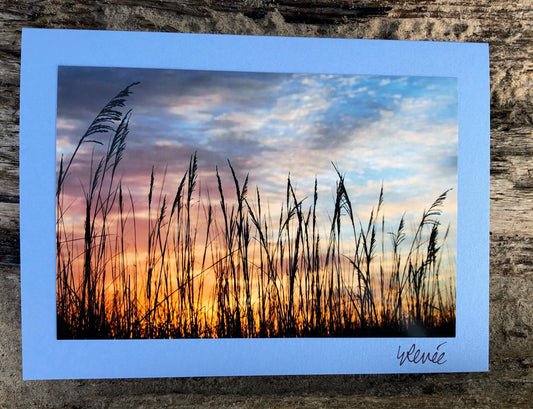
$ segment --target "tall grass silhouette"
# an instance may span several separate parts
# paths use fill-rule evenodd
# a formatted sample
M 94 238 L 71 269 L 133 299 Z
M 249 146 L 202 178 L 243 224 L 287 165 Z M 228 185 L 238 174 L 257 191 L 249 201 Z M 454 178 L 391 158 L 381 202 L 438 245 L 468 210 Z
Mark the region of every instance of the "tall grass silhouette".
M 153 168 L 146 178 L 148 219 L 138 218 L 134 197 L 122 183 L 119 170 L 127 140 L 131 110 L 122 112 L 134 82 L 116 94 L 95 118 L 68 159 L 60 158 L 57 173 L 56 209 L 57 271 L 57 334 L 59 339 L 162 338 L 449 336 L 455 336 L 455 279 L 443 275 L 443 255 L 449 228 L 442 227 L 439 219 L 448 191 L 444 191 L 422 214 L 418 225 L 409 231 L 402 216 L 394 231 L 387 231 L 383 206 L 385 195 L 382 188 L 367 221 L 363 222 L 357 216 L 342 172 L 333 164 L 337 179 L 328 229 L 318 220 L 318 180 L 309 196 L 302 196 L 287 176 L 284 202 L 279 204 L 279 218 L 273 219 L 269 206 L 264 206 L 259 188 L 249 193 L 248 175 L 241 181 L 229 160 L 225 171 L 234 184 L 230 192 L 222 181 L 222 170 L 216 169 L 217 200 L 199 188 L 197 154 L 193 152 L 179 179 L 169 182 Z M 69 221 L 70 204 L 65 197 L 65 186 L 82 149 L 91 151 L 90 165 L 84 167 L 83 194 L 84 217 Z M 165 183 L 172 183 L 175 192 L 171 198 L 162 191 Z

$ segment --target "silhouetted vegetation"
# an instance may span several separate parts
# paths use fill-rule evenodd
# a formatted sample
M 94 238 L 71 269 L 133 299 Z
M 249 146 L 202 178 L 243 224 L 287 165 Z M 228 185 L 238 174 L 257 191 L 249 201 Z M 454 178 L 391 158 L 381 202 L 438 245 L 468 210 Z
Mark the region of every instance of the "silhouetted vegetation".
M 192 154 L 175 186 L 173 198 L 156 191 L 156 170 L 147 177 L 148 195 L 147 199 L 148 217 L 146 229 L 139 229 L 140 218 L 136 214 L 136 202 L 120 180 L 118 170 L 126 145 L 131 111 L 120 111 L 134 83 L 124 89 L 104 107 L 82 137 L 68 161 L 60 160 L 57 179 L 57 334 L 60 339 L 111 338 L 287 337 L 377 337 L 400 336 L 455 336 L 455 279 L 442 277 L 443 246 L 449 229 L 442 230 L 439 218 L 448 190 L 441 194 L 422 215 L 417 226 L 408 233 L 403 216 L 394 231 L 387 231 L 383 209 L 384 193 L 382 188 L 367 222 L 360 221 L 355 212 L 342 172 L 333 165 L 332 170 L 338 176 L 328 231 L 323 232 L 324 224 L 319 225 L 317 211 L 318 191 L 317 180 L 308 199 L 299 195 L 288 176 L 279 218 L 274 221 L 262 203 L 260 190 L 249 193 L 247 177 L 240 181 L 230 161 L 227 169 L 235 186 L 229 195 L 222 183 L 220 169 L 216 169 L 218 199 L 213 200 L 198 188 L 198 170 L 196 152 Z M 83 189 L 85 217 L 75 221 L 76 229 L 65 221 L 70 204 L 65 202 L 64 186 L 81 147 L 96 145 Z M 96 134 L 109 135 L 107 144 L 96 138 Z

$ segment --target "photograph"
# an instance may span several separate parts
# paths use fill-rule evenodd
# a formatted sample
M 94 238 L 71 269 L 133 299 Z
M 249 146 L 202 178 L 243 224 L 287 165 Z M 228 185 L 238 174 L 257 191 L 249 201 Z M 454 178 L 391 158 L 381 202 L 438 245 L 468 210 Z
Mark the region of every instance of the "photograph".
M 59 65 L 57 71 L 56 166 L 56 326 L 58 340 L 224 338 L 333 338 L 456 337 L 457 200 L 458 182 L 458 82 L 457 77 L 296 73 L 74 66 Z
M 23 31 L 20 109 L 20 202 L 23 379 L 74 379 L 418 373 L 484 371 L 488 369 L 490 94 L 487 44 L 168 33 L 27 29 Z

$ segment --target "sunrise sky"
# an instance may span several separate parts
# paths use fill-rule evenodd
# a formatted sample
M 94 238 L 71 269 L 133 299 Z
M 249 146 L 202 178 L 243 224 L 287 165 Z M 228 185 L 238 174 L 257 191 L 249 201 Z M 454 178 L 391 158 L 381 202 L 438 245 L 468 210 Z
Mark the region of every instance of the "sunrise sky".
M 156 180 L 160 182 L 166 169 L 165 187 L 170 197 L 187 168 L 190 156 L 197 151 L 200 189 L 217 205 L 219 200 L 215 174 L 216 165 L 227 184 L 231 181 L 226 160 L 230 160 L 241 182 L 249 173 L 249 192 L 259 188 L 263 205 L 268 203 L 274 218 L 285 198 L 286 181 L 289 173 L 298 197 L 311 206 L 315 176 L 318 180 L 319 208 L 325 222 L 332 214 L 337 177 L 332 162 L 343 173 L 355 211 L 364 224 L 377 201 L 380 188 L 383 183 L 386 220 L 395 227 L 403 213 L 413 226 L 422 214 L 443 191 L 452 188 L 444 207 L 443 224 L 452 223 L 448 244 L 455 245 L 457 174 L 457 83 L 455 78 L 316 75 L 75 67 L 60 67 L 58 75 L 57 157 L 71 155 L 80 137 L 103 106 L 122 89 L 133 82 L 140 81 L 127 101 L 127 109 L 133 109 L 126 150 L 118 171 L 136 204 L 137 217 L 143 218 L 151 170 L 155 166 Z M 94 144 L 85 144 L 71 173 L 65 196 L 73 220 L 82 216 L 82 189 Z M 327 238 L 328 227 L 325 223 L 322 233 Z M 105 141 L 106 135 L 95 135 Z

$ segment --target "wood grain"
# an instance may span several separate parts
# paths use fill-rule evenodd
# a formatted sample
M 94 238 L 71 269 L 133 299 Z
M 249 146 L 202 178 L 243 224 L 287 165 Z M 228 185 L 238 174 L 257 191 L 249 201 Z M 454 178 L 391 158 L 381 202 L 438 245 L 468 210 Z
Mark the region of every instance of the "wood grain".
M 533 118 L 533 4 L 530 0 L 430 1 L 337 1 L 255 0 L 211 1 L 129 0 L 81 2 L 66 0 L 19 1 L 5 0 L 0 5 L 0 295 L 0 402 L 6 407 L 62 407 L 67 408 L 160 407 L 378 407 L 530 407 L 533 388 Z M 490 43 L 491 101 L 491 270 L 490 373 L 484 374 L 391 375 L 381 376 L 326 376 L 83 381 L 22 382 L 21 377 L 19 234 L 18 229 L 18 120 L 21 27 L 139 30 L 264 35 L 479 42 Z

